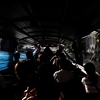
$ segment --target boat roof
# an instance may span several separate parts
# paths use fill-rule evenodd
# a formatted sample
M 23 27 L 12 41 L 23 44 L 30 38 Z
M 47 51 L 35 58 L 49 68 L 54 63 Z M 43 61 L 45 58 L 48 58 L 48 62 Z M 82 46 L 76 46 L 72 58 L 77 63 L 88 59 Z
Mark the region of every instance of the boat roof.
M 74 40 L 78 40 L 85 36 L 90 34 L 92 31 L 96 31 L 99 32 L 100 30 L 100 12 L 99 14 L 100 6 L 100 1 L 96 0 L 91 1 L 85 0 L 73 0 L 47 1 L 43 2 L 45 1 L 28 0 L 27 2 L 25 1 L 21 2 L 1 2 L 0 5 L 0 37 L 3 38 L 12 39 L 16 39 L 19 44 L 39 44 L 45 46 L 43 45 L 54 44 L 66 44 L 66 43 Z

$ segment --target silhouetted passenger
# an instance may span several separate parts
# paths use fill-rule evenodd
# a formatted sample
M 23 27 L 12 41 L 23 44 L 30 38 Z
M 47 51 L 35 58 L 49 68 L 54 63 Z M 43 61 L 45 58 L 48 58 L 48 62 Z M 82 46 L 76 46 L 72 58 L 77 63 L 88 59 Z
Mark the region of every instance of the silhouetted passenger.
M 49 62 L 52 56 L 53 56 L 53 52 L 52 51 L 49 47 L 48 45 L 46 48 L 45 48 L 43 53 L 49 57 L 45 58 L 48 59 Z
M 26 54 L 27 59 L 30 60 L 34 59 L 32 51 L 27 51 Z
M 38 94 L 40 94 L 39 97 L 40 98 L 42 99 L 40 100 L 47 100 L 45 99 L 50 100 L 55 100 L 53 99 L 54 97 L 54 85 L 53 72 L 53 68 L 49 60 L 48 58 L 47 60 L 48 55 L 42 54 L 40 58 L 41 63 L 38 67 L 38 71 L 37 71 L 39 76 L 40 82 L 39 81 L 40 84 L 39 89 L 38 89 L 40 93 Z
M 37 59 L 38 55 L 40 52 L 40 45 L 36 44 L 38 45 L 34 45 L 35 49 L 33 53 L 34 59 Z
M 54 78 L 57 82 L 67 82 L 73 79 L 74 77 L 74 73 L 69 70 L 70 69 L 68 68 L 73 66 L 71 62 L 65 59 L 59 59 L 57 62 L 59 69 L 58 71 L 57 71 L 53 74 Z
M 52 82 L 51 80 L 53 79 L 53 75 L 52 77 L 53 73 L 53 68 L 50 62 L 47 58 L 48 56 L 44 54 L 43 53 L 40 57 L 41 64 L 38 66 L 38 73 L 41 81 L 45 82 L 49 82 L 47 83 Z
M 60 59 L 66 59 L 66 56 L 63 54 L 65 53 L 63 53 L 59 50 L 57 50 L 53 57 L 50 59 L 50 61 L 54 68 L 54 71 L 60 70 L 59 69 L 57 65 L 57 61 Z
M 19 61 L 20 55 L 20 53 L 19 52 L 15 52 L 13 56 L 13 63 L 12 61 L 10 65 L 12 66 L 9 66 L 12 71 L 14 72 L 14 68 L 15 64 Z
M 62 100 L 65 100 L 63 99 L 67 100 L 66 99 L 67 96 L 69 99 L 70 95 L 69 97 L 70 93 L 70 90 L 69 92 L 70 88 L 72 88 L 71 84 L 70 86 L 71 82 L 70 84 L 71 80 L 75 79 L 74 78 L 74 73 L 69 70 L 69 67 L 72 66 L 71 62 L 67 60 L 62 58 L 63 59 L 59 59 L 57 62 L 57 65 L 59 69 L 59 70 L 54 72 L 53 76 L 56 83 L 59 83 L 57 84 L 58 86 L 58 92 L 57 90 L 59 96 L 60 95 L 59 99 L 60 98 L 62 97 Z M 73 92 L 73 89 L 72 90 Z
M 13 61 L 9 64 L 8 71 L 9 69 L 9 74 L 13 75 L 14 79 L 13 80 L 14 84 L 17 80 L 15 74 L 14 68 L 17 62 L 19 62 L 20 54 L 19 52 L 15 52 L 13 56 Z
M 26 54 L 27 59 L 30 63 L 31 67 L 32 65 L 32 70 L 36 71 L 37 69 L 37 62 L 35 58 L 34 60 L 33 52 L 31 51 L 27 51 Z
M 85 64 L 84 68 L 87 74 L 87 76 L 83 77 L 81 81 L 84 86 L 85 90 L 88 95 L 86 96 L 88 96 L 88 100 L 95 100 L 99 98 L 100 100 L 100 76 L 97 75 L 95 71 L 95 65 L 91 62 L 89 62 Z
M 36 64 L 33 65 L 37 66 L 35 68 L 36 73 L 37 71 L 38 66 L 39 66 L 42 62 L 40 59 L 42 55 L 42 53 L 41 51 L 38 55 L 37 59 L 34 59 L 34 63 Z
M 74 95 L 74 99 L 80 100 L 80 98 L 78 97 L 82 96 L 82 100 L 83 100 L 83 96 L 84 97 L 82 93 L 85 93 L 83 91 L 83 87 L 81 86 L 83 86 L 79 80 L 78 82 L 78 80 L 73 72 L 73 71 L 70 70 L 70 67 L 74 67 L 74 65 L 72 65 L 72 64 L 69 60 L 63 59 L 59 59 L 57 62 L 59 68 L 60 69 L 53 74 L 56 84 L 57 82 L 58 88 L 58 92 L 59 90 L 58 94 L 60 91 L 60 99 L 63 95 L 63 99 L 61 100 L 72 100 Z
M 15 72 L 16 76 L 18 79 L 17 85 L 15 87 L 15 93 L 21 96 L 19 97 L 22 98 L 23 97 L 23 93 L 25 89 L 29 86 L 32 87 L 36 87 L 37 82 L 38 80 L 38 76 L 32 69 L 33 66 L 31 65 L 29 61 L 23 60 L 19 61 L 15 66 Z

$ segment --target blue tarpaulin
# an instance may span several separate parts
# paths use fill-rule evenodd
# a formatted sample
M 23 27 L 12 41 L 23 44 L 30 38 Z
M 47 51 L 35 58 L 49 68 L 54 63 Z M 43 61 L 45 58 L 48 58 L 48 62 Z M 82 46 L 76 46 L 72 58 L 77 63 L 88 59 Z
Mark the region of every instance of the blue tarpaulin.
M 13 61 L 13 53 L 11 52 L 4 51 L 0 51 L 0 71 L 8 68 L 8 64 Z M 26 59 L 26 57 L 25 53 L 20 53 L 20 59 L 18 60 Z

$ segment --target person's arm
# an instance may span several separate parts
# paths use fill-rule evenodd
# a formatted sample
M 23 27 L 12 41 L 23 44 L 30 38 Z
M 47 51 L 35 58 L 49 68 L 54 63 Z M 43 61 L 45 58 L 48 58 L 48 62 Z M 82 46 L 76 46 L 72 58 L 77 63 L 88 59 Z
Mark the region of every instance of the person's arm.
M 54 59 L 58 58 L 57 57 L 55 54 L 50 60 L 51 63 L 53 63 Z
M 29 90 L 29 86 L 24 92 L 24 98 L 23 96 L 22 100 L 38 100 L 36 88 L 34 88 L 31 90 Z
M 85 87 L 85 80 L 84 82 L 85 78 L 84 76 L 81 81 L 81 82 Z

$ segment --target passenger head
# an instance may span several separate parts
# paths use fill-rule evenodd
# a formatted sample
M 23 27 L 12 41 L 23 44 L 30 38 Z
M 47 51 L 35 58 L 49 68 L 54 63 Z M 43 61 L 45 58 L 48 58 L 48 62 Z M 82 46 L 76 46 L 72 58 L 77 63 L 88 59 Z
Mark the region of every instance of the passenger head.
M 46 56 L 47 56 L 46 60 L 47 58 L 50 62 L 50 60 L 53 56 L 53 52 L 52 51 L 49 47 L 48 45 L 44 50 L 43 52 L 45 55 Z
M 43 53 L 40 57 L 40 62 L 50 62 L 49 58 L 48 60 L 48 55 L 47 55 Z
M 57 56 L 62 59 L 66 59 L 66 55 L 65 57 L 64 53 L 61 53 Z
M 95 65 L 91 62 L 89 62 L 85 64 L 84 68 L 87 74 L 89 79 L 93 84 L 97 84 L 98 80 L 98 77 L 96 76 L 98 76 L 95 71 Z
M 16 52 L 15 51 L 14 56 L 15 61 L 19 61 L 20 55 L 20 53 L 18 52 Z
M 58 67 L 64 70 L 69 70 L 69 68 L 73 66 L 71 62 L 69 60 L 63 59 L 59 59 L 57 63 Z
M 95 65 L 91 62 L 89 62 L 85 64 L 84 68 L 87 74 L 90 75 L 94 75 L 95 73 Z
M 55 54 L 58 55 L 62 52 L 58 49 Z
M 58 58 L 66 58 L 66 57 L 63 52 L 62 52 L 59 50 L 57 50 L 56 53 L 55 53 Z
M 26 54 L 27 59 L 32 59 L 33 58 L 33 54 L 32 51 L 27 51 Z

